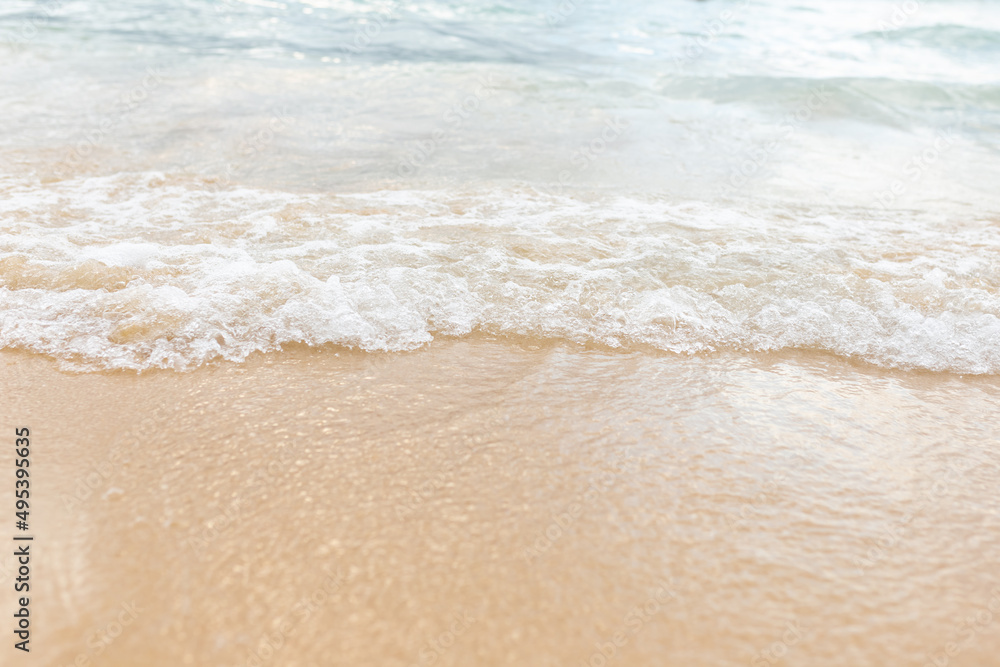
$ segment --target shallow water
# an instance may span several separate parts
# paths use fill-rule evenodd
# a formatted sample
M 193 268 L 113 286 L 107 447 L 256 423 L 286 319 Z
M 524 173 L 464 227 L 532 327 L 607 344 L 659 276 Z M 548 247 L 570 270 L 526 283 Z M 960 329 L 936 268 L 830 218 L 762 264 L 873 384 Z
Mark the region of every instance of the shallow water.
M 234 360 L 290 343 L 347 345 L 370 351 L 411 349 L 439 338 L 476 332 L 665 351 L 819 349 L 889 367 L 992 373 L 1000 371 L 998 154 L 1000 7 L 984 2 L 860 3 L 772 2 L 496 3 L 187 2 L 10 3 L 1 17 L 0 110 L 7 124 L 0 146 L 0 345 L 52 354 L 74 369 L 190 368 L 214 358 Z
M 38 485 L 37 664 L 68 666 L 79 654 L 106 665 L 582 665 L 635 665 L 922 665 L 952 649 L 951 664 L 987 667 L 1000 655 L 998 576 L 1000 529 L 995 489 L 1000 481 L 996 380 L 916 372 L 890 372 L 821 354 L 685 356 L 598 351 L 478 340 L 439 343 L 419 352 L 385 355 L 302 349 L 184 372 L 60 374 L 49 360 L 5 353 L 0 380 L 10 391 L 0 422 L 33 423 Z M 142 610 L 124 628 L 114 625 L 125 603 Z

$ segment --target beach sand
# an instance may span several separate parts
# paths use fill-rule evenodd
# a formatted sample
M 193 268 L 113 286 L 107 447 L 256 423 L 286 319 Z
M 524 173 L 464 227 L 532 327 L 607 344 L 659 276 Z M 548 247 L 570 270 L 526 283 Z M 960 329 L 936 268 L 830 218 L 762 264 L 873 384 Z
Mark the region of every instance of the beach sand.
M 963 666 L 995 665 L 1000 646 L 1000 597 L 991 603 L 991 590 L 1000 583 L 998 384 L 996 378 L 888 371 L 822 354 L 681 356 L 475 339 L 441 341 L 409 354 L 363 354 L 335 348 L 299 348 L 186 372 L 68 373 L 45 357 L 9 351 L 0 354 L 3 432 L 30 426 L 33 452 L 32 665 L 731 665 L 918 665 L 956 646 Z M 4 582 L 14 577 L 12 558 L 0 559 Z

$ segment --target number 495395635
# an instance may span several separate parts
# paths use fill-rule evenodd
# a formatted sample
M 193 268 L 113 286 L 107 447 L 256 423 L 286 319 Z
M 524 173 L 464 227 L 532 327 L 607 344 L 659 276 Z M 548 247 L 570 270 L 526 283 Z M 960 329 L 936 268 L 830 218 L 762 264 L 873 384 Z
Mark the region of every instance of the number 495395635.
M 15 513 L 17 518 L 16 527 L 21 530 L 28 530 L 28 525 L 30 489 L 29 470 L 30 462 L 29 458 L 30 454 L 30 432 L 27 427 L 16 429 L 15 452 L 15 474 L 16 478 L 15 487 Z

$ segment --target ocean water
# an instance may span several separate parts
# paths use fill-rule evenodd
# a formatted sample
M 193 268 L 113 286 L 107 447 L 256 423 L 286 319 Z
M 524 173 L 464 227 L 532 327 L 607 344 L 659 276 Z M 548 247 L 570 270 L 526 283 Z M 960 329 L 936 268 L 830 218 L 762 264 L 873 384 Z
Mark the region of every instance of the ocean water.
M 479 333 L 592 347 L 683 354 L 814 349 L 885 368 L 1000 374 L 1000 4 L 983 0 L 886 2 L 752 1 L 355 2 L 334 0 L 8 1 L 0 11 L 0 346 L 48 354 L 72 370 L 187 368 L 298 343 L 346 346 L 370 352 L 409 350 Z
M 31 426 L 36 578 L 32 580 L 32 659 L 39 665 L 262 667 L 673 667 L 997 667 L 1000 654 L 1000 188 L 1000 1 L 597 0 L 356 2 L 336 0 L 3 0 L 0 24 L 0 428 Z M 7 591 L 19 565 L 0 554 L 0 587 Z

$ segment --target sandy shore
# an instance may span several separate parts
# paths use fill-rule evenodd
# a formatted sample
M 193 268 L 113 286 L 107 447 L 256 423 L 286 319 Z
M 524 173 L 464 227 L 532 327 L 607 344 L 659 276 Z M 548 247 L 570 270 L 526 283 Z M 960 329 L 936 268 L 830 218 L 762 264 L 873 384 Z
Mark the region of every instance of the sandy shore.
M 823 355 L 685 357 L 521 345 L 481 339 L 446 342 L 409 354 L 371 355 L 331 349 L 297 349 L 187 372 L 64 374 L 50 359 L 14 352 L 0 354 L 3 433 L 26 424 L 33 434 L 34 628 L 30 665 L 593 665 L 918 665 L 945 653 L 962 666 L 995 665 L 1000 651 L 1000 597 L 990 598 L 1000 579 L 1000 423 L 997 379 L 884 371 Z M 13 578 L 12 558 L 0 558 L 2 581 Z M 1 609 L 14 604 L 8 582 Z M 9 503 L 11 477 L 0 494 Z

